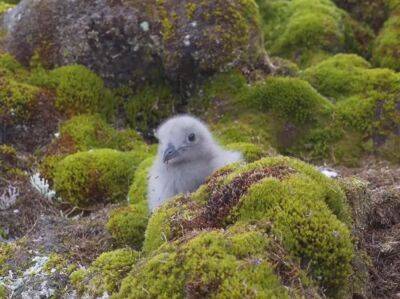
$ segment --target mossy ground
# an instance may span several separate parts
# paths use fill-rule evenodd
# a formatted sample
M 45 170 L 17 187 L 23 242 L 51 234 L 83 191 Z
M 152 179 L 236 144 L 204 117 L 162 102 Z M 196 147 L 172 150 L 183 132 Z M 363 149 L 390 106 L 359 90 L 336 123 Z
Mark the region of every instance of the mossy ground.
M 0 141 L 1 186 L 13 183 L 27 182 L 27 171 L 39 161 L 41 174 L 48 179 L 62 200 L 85 217 L 100 206 L 118 203 L 98 226 L 83 224 L 71 236 L 79 238 L 68 249 L 76 260 L 91 251 L 88 262 L 112 245 L 120 249 L 101 254 L 91 265 L 72 274 L 70 280 L 81 294 L 100 297 L 106 292 L 116 298 L 177 297 L 309 297 L 321 295 L 345 297 L 354 292 L 359 260 L 354 255 L 363 256 L 355 245 L 361 246 L 361 231 L 368 226 L 365 186 L 357 181 L 337 183 L 321 175 L 311 166 L 292 158 L 270 157 L 280 152 L 311 161 L 356 165 L 368 154 L 396 162 L 400 162 L 399 111 L 400 79 L 399 74 L 398 1 L 388 1 L 382 11 L 370 14 L 376 5 L 352 4 L 348 1 L 312 0 L 258 0 L 261 16 L 254 1 L 215 1 L 209 3 L 193 1 L 182 3 L 157 1 L 157 10 L 162 18 L 162 37 L 167 46 L 164 53 L 169 74 L 178 78 L 182 86 L 173 85 L 167 78 L 137 86 L 125 86 L 115 90 L 107 87 L 101 78 L 84 66 L 74 65 L 47 70 L 34 59 L 28 69 L 7 54 L 0 55 Z M 147 205 L 147 176 L 157 146 L 144 143 L 153 141 L 153 130 L 162 120 L 178 112 L 191 112 L 205 120 L 222 146 L 242 152 L 248 164 L 231 166 L 219 171 L 194 193 L 172 199 L 150 216 Z M 257 64 L 264 55 L 258 30 L 263 30 L 267 50 L 275 56 L 271 61 L 277 67 L 270 75 Z M 202 45 L 192 38 L 199 34 L 190 30 L 191 49 L 186 49 L 181 29 L 188 24 L 201 29 L 201 23 L 207 24 Z M 8 274 L 9 260 L 13 259 L 13 244 L 0 244 L 0 277 Z M 202 50 L 208 55 L 188 68 L 182 61 L 186 50 L 195 56 Z M 67 268 L 65 256 L 53 254 L 46 266 L 46 272 L 60 265 Z M 390 213 L 385 219 L 373 219 L 380 226 L 390 227 L 398 219 Z M 186 77 L 192 79 L 193 68 L 200 69 L 202 77 L 187 86 Z M 41 141 L 32 146 L 30 142 L 22 149 L 17 145 L 28 136 Z M 100 235 L 91 243 L 84 243 L 87 233 Z M 44 124 L 51 124 L 51 130 L 35 133 Z M 10 238 L 7 232 L 0 227 L 0 238 Z M 174 4 L 186 18 L 178 20 Z M 376 248 L 369 248 L 375 259 L 379 259 Z M 384 266 L 396 269 L 396 260 Z M 384 197 L 392 204 L 396 195 Z M 11 6 L 2 2 L 0 12 Z M 0 282 L 0 298 L 6 294 Z M 337 8 L 334 1 L 350 12 Z M 75 263 L 66 273 L 75 270 Z M 346 198 L 350 201 L 352 214 Z
M 119 249 L 101 254 L 90 266 L 88 269 L 81 269 L 74 272 L 70 275 L 71 282 L 81 294 L 85 294 L 89 296 L 101 296 L 106 293 L 111 294 L 118 290 L 122 280 L 129 272 L 138 258 L 139 254 L 135 251 L 128 248 Z

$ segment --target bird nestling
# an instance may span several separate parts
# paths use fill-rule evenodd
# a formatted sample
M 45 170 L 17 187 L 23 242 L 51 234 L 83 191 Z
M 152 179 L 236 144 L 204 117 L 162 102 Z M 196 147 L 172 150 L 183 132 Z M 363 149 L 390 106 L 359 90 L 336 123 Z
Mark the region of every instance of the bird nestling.
M 172 118 L 163 123 L 156 131 L 156 136 L 159 140 L 158 153 L 155 161 L 150 171 L 148 187 L 148 197 L 149 209 L 152 211 L 168 199 L 178 194 L 192 192 L 205 182 L 206 178 L 216 170 L 226 165 L 242 160 L 242 154 L 238 152 L 227 151 L 221 148 L 214 140 L 210 132 L 205 124 L 196 118 L 186 115 L 180 115 Z

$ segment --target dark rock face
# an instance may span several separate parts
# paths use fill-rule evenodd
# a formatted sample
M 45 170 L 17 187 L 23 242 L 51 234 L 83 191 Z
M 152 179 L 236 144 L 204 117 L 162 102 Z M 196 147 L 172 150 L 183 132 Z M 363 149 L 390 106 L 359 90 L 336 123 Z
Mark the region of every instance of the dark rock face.
M 133 0 L 103 0 L 89 1 L 67 0 L 23 0 L 18 6 L 4 16 L 4 27 L 7 33 L 4 43 L 6 49 L 24 64 L 28 64 L 33 55 L 37 54 L 45 66 L 50 67 L 76 63 L 85 65 L 97 73 L 109 83 L 116 85 L 131 82 L 138 83 L 159 78 L 165 74 L 167 78 L 173 81 L 191 80 L 199 74 L 208 74 L 238 65 L 254 66 L 259 61 L 265 61 L 261 35 L 258 20 L 258 9 L 254 1 L 214 1 L 210 5 L 198 0 L 177 1 L 173 0 L 158 1 L 154 0 L 139 1 Z
M 8 35 L 5 48 L 24 64 L 28 64 L 32 56 L 37 53 L 45 66 L 51 67 L 76 63 L 85 65 L 100 75 L 108 82 L 128 81 L 132 78 L 139 80 L 143 77 L 149 77 L 153 70 L 159 70 L 161 66 L 158 57 L 160 46 L 160 31 L 155 10 L 155 1 L 143 1 L 148 4 L 140 4 L 132 5 L 122 1 L 100 0 L 96 1 L 52 0 L 43 0 L 35 1 L 25 0 L 5 16 L 5 24 L 8 30 Z

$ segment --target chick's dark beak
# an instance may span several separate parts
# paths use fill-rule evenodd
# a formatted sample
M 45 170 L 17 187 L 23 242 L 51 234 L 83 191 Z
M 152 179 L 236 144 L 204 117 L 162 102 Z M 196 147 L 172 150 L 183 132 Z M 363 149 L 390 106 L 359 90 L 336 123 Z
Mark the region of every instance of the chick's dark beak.
M 179 155 L 179 151 L 177 151 L 174 145 L 170 144 L 168 144 L 168 145 L 164 152 L 163 157 L 163 162 L 166 163 L 172 159 L 178 156 Z

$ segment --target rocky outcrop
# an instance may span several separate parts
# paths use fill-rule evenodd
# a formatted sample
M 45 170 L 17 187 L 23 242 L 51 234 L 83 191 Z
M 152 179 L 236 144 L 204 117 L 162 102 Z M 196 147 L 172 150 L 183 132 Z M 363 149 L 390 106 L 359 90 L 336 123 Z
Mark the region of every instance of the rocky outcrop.
M 178 1 L 130 1 L 112 0 L 84 1 L 44 0 L 30 1 L 24 0 L 15 8 L 6 13 L 3 26 L 7 32 L 5 48 L 24 64 L 28 64 L 36 53 L 44 66 L 51 67 L 76 63 L 85 65 L 98 74 L 109 83 L 118 84 L 132 82 L 137 83 L 161 78 L 164 74 L 172 81 L 188 81 L 200 74 L 209 74 L 232 66 L 243 65 L 253 66 L 260 61 L 265 61 L 259 22 L 258 9 L 254 1 L 215 1 L 207 5 L 198 0 Z

